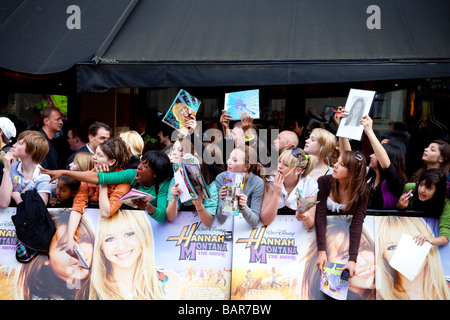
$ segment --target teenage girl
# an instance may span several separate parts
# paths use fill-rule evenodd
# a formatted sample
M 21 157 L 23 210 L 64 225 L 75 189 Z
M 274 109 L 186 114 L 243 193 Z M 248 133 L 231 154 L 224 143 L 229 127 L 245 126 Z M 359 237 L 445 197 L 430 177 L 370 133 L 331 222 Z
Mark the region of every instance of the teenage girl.
M 305 142 L 304 150 L 307 154 L 316 156 L 318 159 L 318 163 L 312 170 L 309 175 L 311 177 L 316 179 L 321 176 L 327 174 L 332 174 L 333 170 L 332 163 L 332 155 L 335 151 L 337 146 L 337 139 L 335 135 L 329 131 L 325 129 L 321 128 L 314 128 L 309 137 Z
M 416 235 L 415 238 L 417 243 L 421 245 L 426 241 L 436 246 L 448 244 L 450 233 L 450 201 L 446 195 L 446 175 L 439 169 L 431 169 L 422 173 L 417 183 L 407 183 L 405 186 L 405 192 L 400 198 L 397 207 L 401 209 L 409 208 L 418 211 L 423 211 L 425 217 L 431 217 L 439 219 L 439 237 L 434 237 L 431 235 Z M 412 191 L 412 198 L 410 193 L 407 191 Z
M 316 201 L 318 189 L 317 181 L 308 175 L 315 166 L 317 162 L 317 158 L 313 155 L 309 155 L 299 148 L 292 147 L 282 152 L 279 158 L 278 165 L 278 170 L 275 176 L 270 177 L 269 186 L 265 188 L 261 212 L 261 221 L 267 225 L 271 224 L 280 210 L 287 210 L 288 213 L 295 214 L 297 219 L 304 222 L 304 224 L 307 228 L 311 228 L 314 224 L 315 206 L 304 212 L 297 211 L 297 188 L 301 193 L 303 198 L 309 201 Z
M 369 195 L 369 189 L 366 182 L 366 162 L 365 158 L 361 153 L 352 151 L 343 151 L 334 165 L 333 174 L 321 176 L 318 180 L 318 184 L 319 190 L 317 198 L 319 202 L 316 207 L 315 223 L 318 252 L 317 265 L 321 271 L 326 265 L 327 261 L 326 245 L 327 241 L 326 237 L 327 231 L 327 215 L 352 215 L 352 221 L 350 225 L 350 244 L 348 252 L 349 260 L 343 268 L 349 270 L 350 276 L 354 275 L 356 271 L 356 260 L 358 255 L 362 229 L 367 207 Z
M 264 182 L 259 175 L 261 165 L 257 161 L 256 150 L 246 145 L 235 148 L 230 154 L 227 164 L 227 170 L 230 172 L 238 172 L 245 173 L 243 193 L 238 195 L 238 202 L 241 214 L 250 226 L 255 227 L 260 221 L 260 213 L 264 191 Z M 226 176 L 225 172 L 218 174 L 215 180 L 219 195 L 218 205 L 216 214 L 221 224 L 227 220 L 228 216 L 222 214 L 222 210 L 227 190 L 223 183 Z
M 209 193 L 212 199 L 202 199 L 201 194 L 197 199 L 193 199 L 182 204 L 184 207 L 195 206 L 190 210 L 195 210 L 204 224 L 209 227 L 212 223 L 217 210 L 218 198 L 217 188 L 213 176 L 208 169 L 208 167 L 203 160 L 199 160 L 200 164 L 201 173 L 205 181 Z M 177 164 L 183 160 L 184 156 L 190 154 L 193 158 L 195 153 L 193 144 L 186 138 L 181 135 L 173 144 L 172 150 L 170 158 L 173 164 Z M 168 221 L 173 221 L 176 217 L 180 208 L 178 200 L 181 190 L 178 183 L 175 183 L 175 178 L 172 178 L 169 188 L 168 199 L 168 204 L 166 212 Z

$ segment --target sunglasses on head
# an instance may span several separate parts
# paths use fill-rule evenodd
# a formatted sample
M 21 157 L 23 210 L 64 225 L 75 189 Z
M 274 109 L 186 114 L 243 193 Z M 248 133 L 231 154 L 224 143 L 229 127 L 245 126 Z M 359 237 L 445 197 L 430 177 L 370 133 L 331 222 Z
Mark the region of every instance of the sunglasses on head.
M 303 154 L 306 159 L 308 160 L 309 158 L 308 154 L 299 148 L 297 147 L 291 146 L 286 150 L 292 150 L 292 155 L 298 159 L 302 154 Z

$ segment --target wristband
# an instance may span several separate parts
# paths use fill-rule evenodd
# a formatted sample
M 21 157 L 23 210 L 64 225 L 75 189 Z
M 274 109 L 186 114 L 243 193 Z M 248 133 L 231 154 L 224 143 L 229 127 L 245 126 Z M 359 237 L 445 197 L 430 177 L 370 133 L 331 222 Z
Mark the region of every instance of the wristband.
M 244 141 L 248 142 L 254 139 L 256 137 L 252 134 L 251 138 L 247 138 L 244 136 L 243 140 L 244 138 Z

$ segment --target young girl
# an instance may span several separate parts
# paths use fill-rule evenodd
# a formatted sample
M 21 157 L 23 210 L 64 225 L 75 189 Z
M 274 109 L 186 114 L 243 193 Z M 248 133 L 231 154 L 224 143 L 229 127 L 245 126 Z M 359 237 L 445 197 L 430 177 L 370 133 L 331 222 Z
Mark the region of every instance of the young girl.
M 99 215 L 103 218 L 107 218 L 116 213 L 122 205 L 118 200 L 121 196 L 128 192 L 131 188 L 130 184 L 126 183 L 103 185 L 98 186 L 83 182 L 80 187 L 74 199 L 67 232 L 67 252 L 72 256 L 76 257 L 74 252 L 75 246 L 74 236 L 81 219 L 84 209 L 89 201 L 98 201 L 99 205 Z M 103 142 L 97 147 L 94 156 L 93 154 L 94 167 L 93 171 L 101 172 L 106 171 L 120 171 L 125 169 L 128 164 L 130 156 L 128 152 L 125 144 L 121 138 L 113 138 Z
M 326 265 L 327 261 L 326 243 L 327 221 L 327 215 L 353 215 L 350 227 L 349 260 L 343 268 L 349 270 L 350 276 L 354 275 L 356 271 L 356 260 L 358 255 L 362 229 L 363 224 L 366 213 L 369 191 L 366 181 L 366 163 L 365 158 L 360 152 L 347 151 L 343 151 L 339 157 L 338 161 L 334 165 L 334 170 L 332 175 L 324 175 L 318 179 L 318 184 L 319 190 L 317 198 L 319 202 L 316 207 L 316 212 L 315 221 L 318 252 L 317 265 L 321 271 Z
M 401 209 L 409 208 L 418 211 L 423 211 L 425 217 L 431 217 L 439 219 L 439 236 L 435 237 L 428 235 L 417 235 L 414 237 L 420 246 L 426 241 L 437 246 L 448 244 L 450 233 L 450 201 L 446 196 L 446 175 L 439 169 L 431 169 L 422 173 L 417 183 L 407 183 L 405 186 L 405 192 L 400 198 L 397 207 Z M 408 191 L 413 191 L 412 199 Z
M 73 201 L 78 191 L 81 184 L 80 181 L 63 176 L 58 179 L 56 190 L 56 197 L 57 201 L 56 205 L 59 207 L 71 208 L 73 204 Z
M 332 174 L 333 170 L 332 164 L 331 160 L 332 154 L 335 150 L 337 146 L 337 140 L 335 135 L 329 131 L 325 129 L 321 128 L 316 128 L 312 130 L 312 131 L 308 139 L 306 140 L 304 150 L 307 154 L 316 156 L 318 159 L 318 163 L 312 170 L 309 174 L 309 176 L 316 179 L 321 176 L 327 174 Z
M 436 140 L 432 141 L 426 149 L 425 147 L 422 157 L 422 167 L 415 172 L 411 177 L 411 181 L 417 182 L 422 173 L 427 170 L 432 169 L 439 169 L 446 175 L 447 183 L 447 197 L 450 193 L 450 172 L 449 174 L 450 166 L 450 144 L 442 140 Z
M 406 162 L 403 147 L 396 142 L 392 141 L 381 144 L 373 130 L 373 121 L 368 115 L 364 115 L 360 121 L 364 128 L 364 132 L 368 139 L 374 152 L 370 156 L 370 162 L 368 166 L 369 171 L 368 176 L 368 182 L 370 189 L 370 195 L 368 204 L 368 208 L 373 209 L 395 209 L 399 198 L 402 193 L 403 187 L 406 180 Z M 340 149 L 345 150 L 351 150 L 350 144 L 347 138 L 339 137 Z M 339 107 L 338 111 L 342 111 L 340 117 L 346 117 L 346 111 Z
M 92 154 L 89 152 L 80 152 L 75 155 L 73 162 L 72 161 L 69 165 L 69 169 L 75 171 L 88 171 L 93 170 L 94 166 L 92 158 Z
M 265 190 L 262 204 L 261 215 L 261 221 L 267 225 L 271 224 L 280 210 L 289 212 L 291 214 L 295 214 L 297 219 L 304 222 L 305 228 L 311 228 L 314 224 L 315 206 L 304 212 L 297 211 L 297 189 L 301 192 L 302 196 L 308 201 L 316 201 L 318 189 L 317 181 L 309 175 L 317 163 L 317 158 L 312 155 L 308 155 L 301 149 L 292 147 L 282 152 L 279 158 L 278 165 L 278 170 L 275 176 L 270 176 L 269 186 Z
M 244 186 L 243 193 L 238 195 L 240 212 L 244 218 L 252 227 L 256 227 L 260 220 L 260 213 L 264 190 L 264 182 L 259 175 L 260 166 L 256 160 L 257 158 L 256 151 L 252 148 L 248 146 L 242 146 L 234 149 L 230 154 L 230 156 L 227 162 L 227 168 L 229 172 L 238 172 L 245 173 Z M 215 180 L 219 195 L 218 205 L 216 214 L 220 223 L 224 223 L 228 216 L 222 214 L 223 202 L 228 191 L 224 185 L 225 171 L 217 176 Z
M 140 159 L 142 155 L 144 147 L 144 142 L 142 137 L 137 131 L 133 130 L 128 130 L 130 131 L 121 132 L 119 136 L 123 139 L 128 149 L 131 154 L 131 158 L 129 163 L 128 168 L 132 169 L 136 169 L 140 162 Z
M 200 196 L 196 199 L 181 204 L 186 208 L 193 205 L 195 207 L 190 210 L 196 210 L 203 224 L 209 227 L 212 223 L 217 209 L 218 197 L 217 188 L 213 177 L 209 171 L 205 162 L 202 159 L 200 163 L 201 172 L 205 180 L 208 191 L 212 199 L 204 199 Z M 178 140 L 174 142 L 170 158 L 172 163 L 179 163 L 185 155 L 191 155 L 195 154 L 194 147 L 191 142 L 184 137 L 180 136 Z M 178 187 L 178 183 L 175 183 L 175 178 L 172 178 L 169 187 L 168 200 L 168 204 L 166 212 L 168 221 L 173 221 L 177 216 L 179 208 L 178 199 L 181 192 L 180 188 Z
M 168 156 L 162 151 L 151 150 L 143 154 L 138 169 L 128 169 L 121 171 L 112 172 L 88 171 L 83 172 L 66 170 L 55 170 L 51 171 L 43 169 L 40 170 L 51 175 L 52 180 L 56 179 L 64 175 L 83 182 L 98 185 L 118 184 L 125 183 L 130 184 L 135 188 L 151 195 L 155 198 L 148 202 L 137 199 L 133 201 L 141 210 L 145 210 L 152 218 L 159 222 L 166 221 L 167 195 L 170 178 L 174 175 Z

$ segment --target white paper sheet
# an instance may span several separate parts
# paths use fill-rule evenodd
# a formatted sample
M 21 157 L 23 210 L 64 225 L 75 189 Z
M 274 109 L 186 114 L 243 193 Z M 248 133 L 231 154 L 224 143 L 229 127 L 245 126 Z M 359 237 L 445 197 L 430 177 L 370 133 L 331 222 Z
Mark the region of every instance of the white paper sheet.
M 408 280 L 413 281 L 417 275 L 421 268 L 427 255 L 430 250 L 432 245 L 428 242 L 426 242 L 421 246 L 417 245 L 413 239 L 413 235 L 403 234 L 399 242 L 395 252 L 389 264 L 395 269 L 406 277 Z

